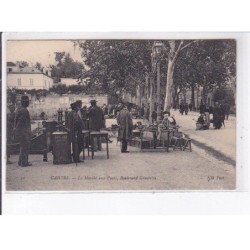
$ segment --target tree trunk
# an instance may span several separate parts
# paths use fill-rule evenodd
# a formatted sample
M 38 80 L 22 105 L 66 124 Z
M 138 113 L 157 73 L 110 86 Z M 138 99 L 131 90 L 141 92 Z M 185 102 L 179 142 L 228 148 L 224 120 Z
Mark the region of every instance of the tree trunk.
M 150 107 L 149 120 L 151 124 L 152 122 L 152 113 L 154 109 L 154 91 L 153 93 L 154 87 L 153 89 L 154 85 L 154 78 L 152 77 L 150 77 L 150 97 L 149 99 L 150 103 Z
M 193 108 L 194 110 L 195 108 L 195 95 L 194 91 L 195 89 L 193 83 L 191 86 L 191 104 Z
M 161 84 L 160 79 L 160 64 L 158 61 L 157 66 L 157 96 L 156 94 L 157 98 L 157 121 L 159 122 L 161 119 L 161 104 L 162 106 L 161 97 L 161 86 L 160 82 Z
M 141 102 L 141 88 L 139 84 L 137 87 L 137 103 L 136 103 L 140 108 Z
M 171 91 L 172 93 L 173 80 L 174 66 L 173 62 L 170 60 L 169 59 L 168 64 L 167 77 L 166 90 L 166 94 L 164 104 L 164 111 L 169 110 L 171 107 L 172 95 Z
M 149 109 L 148 105 L 149 95 L 148 91 L 149 85 L 149 78 L 150 77 L 146 76 L 145 81 L 145 106 L 144 104 L 145 110 L 144 114 L 145 118 L 147 113 L 148 115 L 148 109 Z

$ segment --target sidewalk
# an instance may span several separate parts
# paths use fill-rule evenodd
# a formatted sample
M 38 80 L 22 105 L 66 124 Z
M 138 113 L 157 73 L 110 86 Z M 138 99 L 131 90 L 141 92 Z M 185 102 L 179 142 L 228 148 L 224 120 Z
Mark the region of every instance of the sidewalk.
M 58 190 L 63 191 L 78 191 L 111 190 L 115 191 L 120 190 L 136 190 L 140 191 L 169 190 L 230 190 L 235 188 L 235 168 L 225 162 L 220 162 L 216 159 L 212 157 L 207 157 L 198 153 L 195 149 L 191 152 L 186 151 L 172 150 L 168 152 L 142 152 L 137 148 L 129 146 L 130 154 L 121 154 L 119 145 L 114 140 L 110 147 L 110 159 L 107 159 L 105 150 L 96 153 L 93 160 L 87 156 L 84 163 L 60 165 L 53 165 L 53 158 L 51 153 L 48 154 L 48 162 L 42 162 L 42 155 L 30 155 L 30 161 L 33 165 L 29 167 L 23 168 L 17 166 L 18 155 L 11 156 L 11 160 L 15 163 L 7 165 L 6 174 L 6 187 L 8 191 L 54 191 Z
M 229 120 L 225 120 L 225 129 L 223 126 L 220 130 L 215 130 L 211 123 L 209 130 L 195 130 L 196 126 L 196 122 L 200 113 L 194 112 L 189 112 L 188 115 L 182 115 L 177 111 L 172 111 L 176 119 L 177 123 L 180 127 L 180 130 L 190 137 L 197 145 L 209 150 L 215 151 L 224 156 L 233 162 L 237 161 L 236 160 L 236 118 L 231 116 L 230 115 Z

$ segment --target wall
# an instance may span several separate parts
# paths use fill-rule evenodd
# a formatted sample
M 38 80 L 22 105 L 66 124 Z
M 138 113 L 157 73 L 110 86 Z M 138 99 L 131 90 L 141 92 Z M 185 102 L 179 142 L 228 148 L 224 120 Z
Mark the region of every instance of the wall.
M 39 116 L 43 111 L 50 118 L 56 118 L 57 116 L 57 111 L 60 107 L 64 110 L 65 110 L 70 108 L 70 104 L 78 100 L 82 100 L 83 104 L 83 107 L 85 104 L 88 108 L 90 105 L 89 101 L 93 98 L 97 100 L 97 105 L 101 107 L 104 104 L 108 104 L 108 96 L 106 95 L 95 96 L 85 95 L 78 95 L 70 94 L 61 96 L 54 94 L 50 94 L 45 97 L 41 98 L 40 101 L 37 100 L 33 97 L 30 103 L 29 109 L 31 117 L 34 118 L 39 118 Z
M 78 83 L 77 84 L 77 79 L 69 78 L 61 78 L 60 84 L 65 84 L 67 86 L 73 85 L 77 85 Z
M 17 73 L 8 73 L 7 76 L 7 87 L 13 88 L 24 89 L 49 89 L 53 84 L 53 79 L 43 74 L 39 74 Z M 21 84 L 19 85 L 18 83 L 18 79 L 21 79 Z M 33 81 L 33 84 L 30 82 Z

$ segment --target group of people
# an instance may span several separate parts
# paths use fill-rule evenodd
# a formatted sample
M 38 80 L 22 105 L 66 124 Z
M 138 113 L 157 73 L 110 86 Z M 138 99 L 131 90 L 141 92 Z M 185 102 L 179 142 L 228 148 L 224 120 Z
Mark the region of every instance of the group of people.
M 70 140 L 72 144 L 72 148 L 73 154 L 72 154 L 74 163 L 80 162 L 80 158 L 79 156 L 82 151 L 84 146 L 83 141 L 82 132 L 83 130 L 98 131 L 105 127 L 105 122 L 103 109 L 96 105 L 98 104 L 94 99 L 90 101 L 90 106 L 88 109 L 86 106 L 82 107 L 82 102 L 83 101 L 79 100 L 71 104 L 71 111 L 66 115 L 65 120 L 65 126 L 68 131 L 70 136 Z M 101 141 L 94 141 L 95 150 L 101 150 Z
M 83 145 L 82 130 L 98 131 L 105 127 L 104 113 L 102 109 L 97 106 L 96 100 L 91 100 L 89 109 L 86 106 L 82 107 L 82 101 L 78 100 L 70 105 L 72 110 L 67 113 L 65 121 L 65 126 L 69 134 L 71 144 L 72 142 L 73 160 L 75 162 L 80 162 L 80 158 L 79 156 L 82 150 L 85 145 Z M 28 161 L 32 134 L 31 129 L 31 121 L 29 112 L 27 108 L 29 105 L 29 97 L 24 94 L 21 98 L 21 105 L 15 111 L 15 107 L 12 105 L 9 106 L 9 111 L 10 111 L 7 115 L 7 143 L 17 142 L 20 146 L 20 149 L 18 165 L 22 167 L 25 167 L 33 165 Z M 96 150 L 101 148 L 101 141 L 97 141 L 94 143 Z M 10 155 L 7 151 L 7 163 L 11 163 L 10 160 Z
M 220 129 L 222 126 L 222 124 L 225 128 L 225 119 L 229 120 L 228 119 L 230 111 L 230 105 L 227 103 L 223 103 L 215 102 L 215 104 L 213 108 L 212 106 L 206 107 L 206 106 L 202 101 L 199 108 L 200 114 L 196 123 L 196 129 L 198 130 L 202 130 L 207 129 L 210 127 L 210 123 L 212 122 L 215 129 Z M 212 119 L 210 119 L 210 114 L 214 115 Z

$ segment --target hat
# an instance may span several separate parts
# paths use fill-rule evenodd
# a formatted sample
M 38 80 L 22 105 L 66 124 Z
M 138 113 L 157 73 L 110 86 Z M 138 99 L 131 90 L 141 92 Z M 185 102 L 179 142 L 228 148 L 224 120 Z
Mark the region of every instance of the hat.
M 78 100 L 74 103 L 78 104 L 82 104 L 82 101 L 80 100 Z
M 70 104 L 72 110 L 73 109 L 76 107 L 76 102 L 74 102 Z
M 98 102 L 94 99 L 91 99 L 90 102 L 91 103 L 95 103 Z
M 29 101 L 29 97 L 25 95 L 21 96 L 21 101 Z

